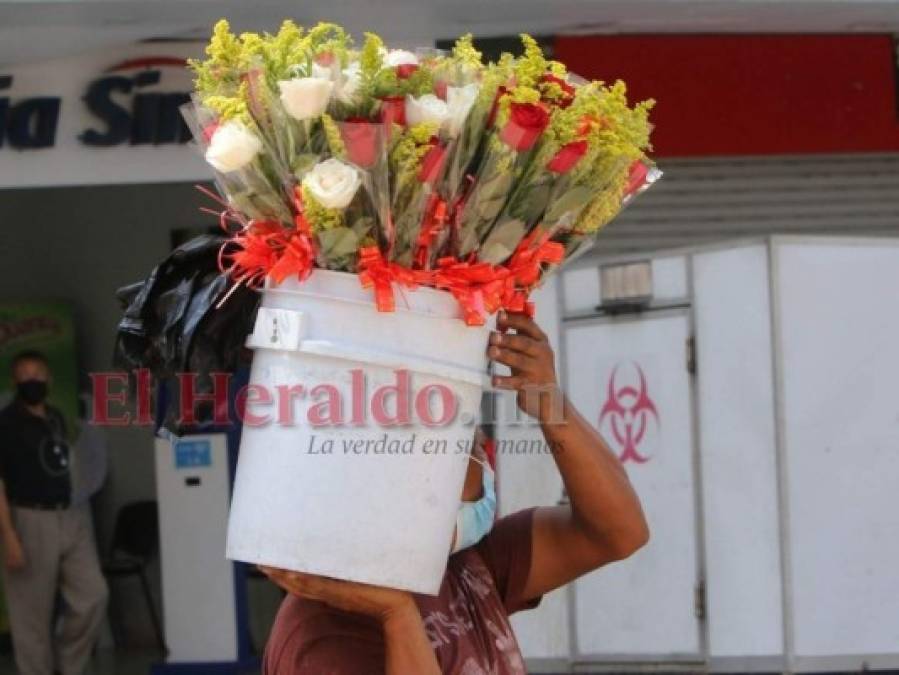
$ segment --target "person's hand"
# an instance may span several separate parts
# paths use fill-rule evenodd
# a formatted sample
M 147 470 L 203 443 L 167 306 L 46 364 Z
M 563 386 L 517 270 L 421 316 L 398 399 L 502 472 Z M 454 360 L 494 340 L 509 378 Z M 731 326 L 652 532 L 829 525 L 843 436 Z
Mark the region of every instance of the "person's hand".
M 511 370 L 511 376 L 494 376 L 493 384 L 496 388 L 517 391 L 517 403 L 522 411 L 542 422 L 550 422 L 561 414 L 562 398 L 555 373 L 554 354 L 547 337 L 532 319 L 522 314 L 513 314 L 503 311 L 498 316 L 496 332 L 491 333 L 487 355 L 496 362 L 509 366 Z
M 384 622 L 411 610 L 418 611 L 413 598 L 409 592 L 280 569 L 260 566 L 260 570 L 271 580 L 287 592 L 297 596 L 322 602 L 339 610 L 366 615 Z
M 3 545 L 5 556 L 5 562 L 6 566 L 9 571 L 17 571 L 22 569 L 26 566 L 26 561 L 23 548 L 19 539 L 14 533 L 3 541 Z

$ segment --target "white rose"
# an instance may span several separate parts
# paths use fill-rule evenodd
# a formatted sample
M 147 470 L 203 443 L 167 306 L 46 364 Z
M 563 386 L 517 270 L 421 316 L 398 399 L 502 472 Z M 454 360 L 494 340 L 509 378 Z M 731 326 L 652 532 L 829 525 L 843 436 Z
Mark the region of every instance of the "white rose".
M 357 61 L 342 70 L 340 81 L 338 85 L 336 94 L 339 100 L 344 103 L 349 105 L 354 103 L 361 84 L 361 66 Z
M 317 77 L 308 77 L 280 81 L 278 84 L 280 92 L 280 98 L 287 112 L 294 118 L 301 121 L 316 118 L 325 113 L 334 84 L 329 79 Z
M 219 171 L 225 173 L 238 170 L 249 164 L 262 149 L 262 144 L 259 138 L 244 125 L 235 121 L 229 121 L 219 126 L 213 134 L 205 154 L 206 161 Z
M 384 58 L 384 65 L 388 67 L 394 67 L 402 65 L 419 65 L 419 58 L 413 53 L 409 51 L 400 49 L 389 50 Z
M 410 95 L 406 97 L 405 111 L 407 124 L 413 126 L 426 122 L 431 122 L 441 126 L 447 119 L 449 112 L 447 103 L 432 94 L 426 94 L 418 98 Z
M 331 158 L 315 165 L 303 178 L 302 184 L 320 204 L 327 208 L 340 209 L 346 208 L 350 204 L 362 181 L 358 171 L 353 167 L 335 158 Z
M 451 86 L 447 87 L 446 95 L 448 112 L 447 127 L 449 135 L 454 138 L 458 136 L 464 125 L 470 110 L 478 96 L 479 88 L 477 84 L 473 83 L 460 87 L 455 87 Z

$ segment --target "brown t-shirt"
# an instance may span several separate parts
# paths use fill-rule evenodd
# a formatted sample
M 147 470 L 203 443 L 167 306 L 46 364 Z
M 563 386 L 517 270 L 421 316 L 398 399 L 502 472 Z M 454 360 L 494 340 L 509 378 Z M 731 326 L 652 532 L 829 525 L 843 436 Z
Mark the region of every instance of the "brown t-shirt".
M 450 675 L 525 675 L 526 668 L 508 618 L 511 613 L 536 606 L 541 598 L 525 598 L 522 594 L 531 564 L 531 529 L 533 512 L 532 508 L 500 519 L 486 537 L 477 545 L 450 556 L 438 596 L 417 595 L 416 599 L 426 631 L 443 673 Z M 266 650 L 263 667 L 263 675 L 377 675 L 383 673 L 385 652 L 381 628 L 374 619 L 333 609 L 321 603 L 288 595 L 279 610 Z

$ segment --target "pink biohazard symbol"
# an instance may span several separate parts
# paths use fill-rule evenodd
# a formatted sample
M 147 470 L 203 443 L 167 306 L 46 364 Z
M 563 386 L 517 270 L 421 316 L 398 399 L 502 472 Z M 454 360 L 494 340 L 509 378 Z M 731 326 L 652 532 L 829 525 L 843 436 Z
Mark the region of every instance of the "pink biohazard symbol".
M 617 388 L 615 382 L 619 367 L 615 365 L 607 385 L 607 398 L 600 412 L 599 419 L 600 428 L 607 419 L 612 436 L 620 449 L 619 458 L 621 462 L 633 461 L 641 464 L 646 462 L 651 458 L 639 452 L 640 444 L 645 439 L 651 416 L 654 420 L 656 425 L 660 424 L 657 410 L 649 395 L 645 376 L 639 365 L 634 363 L 639 379 L 639 387 L 628 385 Z

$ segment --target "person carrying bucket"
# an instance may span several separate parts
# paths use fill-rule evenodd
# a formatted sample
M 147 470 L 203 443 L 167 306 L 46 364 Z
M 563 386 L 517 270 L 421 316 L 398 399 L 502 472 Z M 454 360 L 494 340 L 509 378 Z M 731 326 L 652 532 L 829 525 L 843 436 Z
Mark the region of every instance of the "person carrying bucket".
M 511 375 L 493 377 L 495 388 L 516 391 L 519 408 L 539 422 L 571 503 L 524 510 L 494 521 L 495 499 L 492 470 L 473 452 L 465 480 L 460 511 L 445 574 L 437 597 L 265 567 L 261 570 L 288 592 L 273 626 L 263 663 L 263 675 L 377 675 L 430 675 L 438 673 L 457 675 L 523 675 L 527 671 L 508 618 L 514 612 L 535 607 L 543 595 L 609 563 L 626 558 L 646 544 L 650 535 L 641 505 L 618 459 L 559 389 L 554 368 L 554 355 L 546 336 L 532 320 L 522 315 L 502 313 L 488 343 L 488 358 L 510 367 Z

